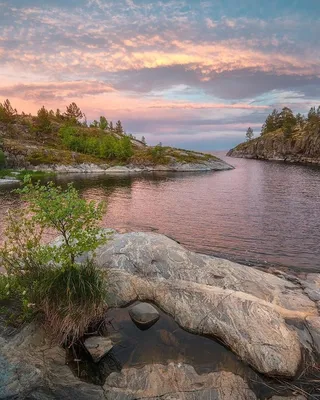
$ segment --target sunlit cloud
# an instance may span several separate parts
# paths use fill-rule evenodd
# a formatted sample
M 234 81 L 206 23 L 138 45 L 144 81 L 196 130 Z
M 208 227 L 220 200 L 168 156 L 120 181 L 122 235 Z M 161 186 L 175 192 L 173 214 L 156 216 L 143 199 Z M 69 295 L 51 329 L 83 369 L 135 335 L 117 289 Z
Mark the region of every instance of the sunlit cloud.
M 114 92 L 113 88 L 102 82 L 92 81 L 76 81 L 72 82 L 53 82 L 43 83 L 17 84 L 12 86 L 0 87 L 0 96 L 11 97 L 38 101 L 47 100 L 63 100 L 69 98 L 80 98 L 84 96 Z
M 76 3 L 52 0 L 39 6 L 39 2 L 28 0 L 7 0 L 1 3 L 0 28 L 0 100 L 9 97 L 20 107 L 32 112 L 43 104 L 53 108 L 72 101 L 79 103 L 91 119 L 103 112 L 127 120 L 127 130 L 149 132 L 155 137 L 171 127 L 172 140 L 187 130 L 197 122 L 201 133 L 214 137 L 221 134 L 242 135 L 243 124 L 261 124 L 272 107 L 291 103 L 297 111 L 305 111 L 309 104 L 319 102 L 320 82 L 320 21 L 316 16 L 320 6 L 312 4 L 297 8 L 293 3 L 284 8 L 278 0 L 268 5 L 254 5 L 246 0 L 240 6 L 236 0 L 218 4 L 208 1 L 167 0 L 158 2 L 131 0 L 80 0 Z M 226 124 L 201 124 L 214 112 L 220 113 Z M 183 89 L 179 91 L 172 90 L 180 85 Z M 166 137 L 170 141 L 169 132 Z

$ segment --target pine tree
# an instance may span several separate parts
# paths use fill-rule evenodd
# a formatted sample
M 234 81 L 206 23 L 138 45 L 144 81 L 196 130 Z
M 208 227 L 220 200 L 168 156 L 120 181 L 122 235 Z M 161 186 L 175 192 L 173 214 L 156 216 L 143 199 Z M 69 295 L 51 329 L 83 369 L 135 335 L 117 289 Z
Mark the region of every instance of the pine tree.
M 59 121 L 63 119 L 63 117 L 60 111 L 60 109 L 57 109 L 55 115 L 56 119 L 59 120 Z
M 141 141 L 142 143 L 146 145 L 146 140 L 144 136 L 142 136 Z
M 2 105 L 0 102 L 0 121 L 7 123 L 14 122 L 15 118 L 17 115 L 17 110 L 12 107 L 10 102 L 7 98 Z
M 123 133 L 123 128 L 120 120 L 118 120 L 116 124 L 115 131 L 118 133 Z
M 109 130 L 112 131 L 114 130 L 113 123 L 114 122 L 110 121 L 109 126 Z
M 299 128 L 303 128 L 305 124 L 305 118 L 301 113 L 297 113 L 295 117 L 296 123 L 297 124 Z
M 246 135 L 247 141 L 253 140 L 252 139 L 254 135 L 253 131 L 251 127 L 250 126 L 247 130 Z
M 50 113 L 43 105 L 42 108 L 38 110 L 37 115 L 37 121 L 36 123 L 38 132 L 44 133 L 46 132 L 50 132 L 52 128 L 50 118 Z
M 279 112 L 275 109 L 274 109 L 271 114 L 268 115 L 265 122 L 262 127 L 261 134 L 262 135 L 263 135 L 269 132 L 273 132 L 274 131 L 280 127 L 279 118 Z
M 64 115 L 67 119 L 72 120 L 75 122 L 79 122 L 83 117 L 83 114 L 79 107 L 75 104 L 77 103 L 72 102 L 69 106 L 66 107 L 66 111 L 64 114 Z

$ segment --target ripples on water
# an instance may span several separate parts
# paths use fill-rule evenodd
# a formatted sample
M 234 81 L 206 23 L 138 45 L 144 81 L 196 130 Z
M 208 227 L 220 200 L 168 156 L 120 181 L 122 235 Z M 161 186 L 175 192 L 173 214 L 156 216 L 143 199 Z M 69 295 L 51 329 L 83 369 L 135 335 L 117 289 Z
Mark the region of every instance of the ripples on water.
M 106 200 L 108 204 L 108 212 L 104 219 L 103 224 L 117 229 L 158 231 L 172 237 L 191 249 L 201 252 L 228 258 L 248 263 L 289 266 L 297 269 L 320 270 L 320 168 L 307 166 L 239 159 L 227 158 L 228 162 L 237 167 L 231 171 L 200 173 L 160 173 L 126 176 L 66 176 L 58 179 L 60 184 L 65 183 L 69 180 L 74 180 L 76 186 L 87 199 Z M 14 198 L 8 194 L 8 189 L 2 188 L 0 194 L 0 234 L 3 229 L 4 216 L 7 208 L 15 206 Z

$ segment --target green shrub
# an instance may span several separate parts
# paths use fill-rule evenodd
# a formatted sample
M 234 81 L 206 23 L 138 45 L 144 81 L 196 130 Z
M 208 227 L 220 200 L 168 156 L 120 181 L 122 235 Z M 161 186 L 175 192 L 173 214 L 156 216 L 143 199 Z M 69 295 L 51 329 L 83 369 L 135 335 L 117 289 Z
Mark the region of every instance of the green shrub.
M 90 262 L 83 264 L 77 264 L 76 258 L 84 253 L 93 251 L 101 244 L 107 240 L 106 234 L 102 234 L 98 224 L 102 217 L 105 205 L 92 202 L 87 203 L 70 184 L 65 191 L 51 183 L 45 185 L 33 184 L 27 176 L 25 186 L 17 191 L 26 203 L 27 207 L 9 213 L 5 232 L 6 240 L 4 246 L 0 252 L 0 258 L 10 277 L 16 281 L 15 285 L 23 295 L 22 306 L 33 305 L 34 310 L 44 313 L 46 325 L 54 336 L 59 342 L 72 341 L 83 335 L 90 322 L 101 316 L 106 305 L 106 295 L 105 280 L 102 273 Z M 46 229 L 61 235 L 58 242 L 51 244 L 43 244 L 43 233 Z
M 8 276 L 8 275 L 0 273 L 0 323 L 3 325 L 10 325 L 15 327 L 19 326 L 25 322 L 31 320 L 34 314 L 34 311 L 30 304 L 24 288 L 20 283 L 18 278 L 13 275 Z
M 133 151 L 131 141 L 129 137 L 125 136 L 119 139 L 100 130 L 94 131 L 93 129 L 85 130 L 72 126 L 62 126 L 59 131 L 63 144 L 69 149 L 78 152 L 95 156 L 104 159 L 117 159 L 123 161 L 125 161 L 133 155 Z
M 163 147 L 161 143 L 159 143 L 159 144 L 153 147 L 151 151 L 152 157 L 155 162 L 159 162 L 163 161 L 163 160 L 165 156 L 166 151 L 164 147 Z

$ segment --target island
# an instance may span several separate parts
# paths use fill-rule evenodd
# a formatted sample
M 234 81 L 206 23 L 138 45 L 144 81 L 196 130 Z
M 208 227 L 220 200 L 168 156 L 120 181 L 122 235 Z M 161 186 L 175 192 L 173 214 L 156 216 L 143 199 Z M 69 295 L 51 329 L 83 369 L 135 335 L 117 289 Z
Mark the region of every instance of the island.
M 284 107 L 281 112 L 274 110 L 267 118 L 262 127 L 261 134 L 258 138 L 252 138 L 251 129 L 247 135 L 247 141 L 240 144 L 226 154 L 231 157 L 258 159 L 280 161 L 315 164 L 320 166 L 320 105 L 318 108 L 312 107 L 306 117 L 299 113 L 294 115 L 291 109 Z
M 234 168 L 213 155 L 204 153 L 185 150 L 164 146 L 160 143 L 155 146 L 148 146 L 144 137 L 139 140 L 131 134 L 126 133 L 120 120 L 115 124 L 103 116 L 89 124 L 85 115 L 75 103 L 71 103 L 64 112 L 48 110 L 44 107 L 40 108 L 36 116 L 23 113 L 19 114 L 13 107 L 8 99 L 2 105 L 0 102 L 0 168 L 5 168 L 0 177 L 17 178 L 17 175 L 11 175 L 18 170 L 24 170 L 65 173 L 91 173 L 125 173 L 147 171 L 201 171 L 226 170 Z

